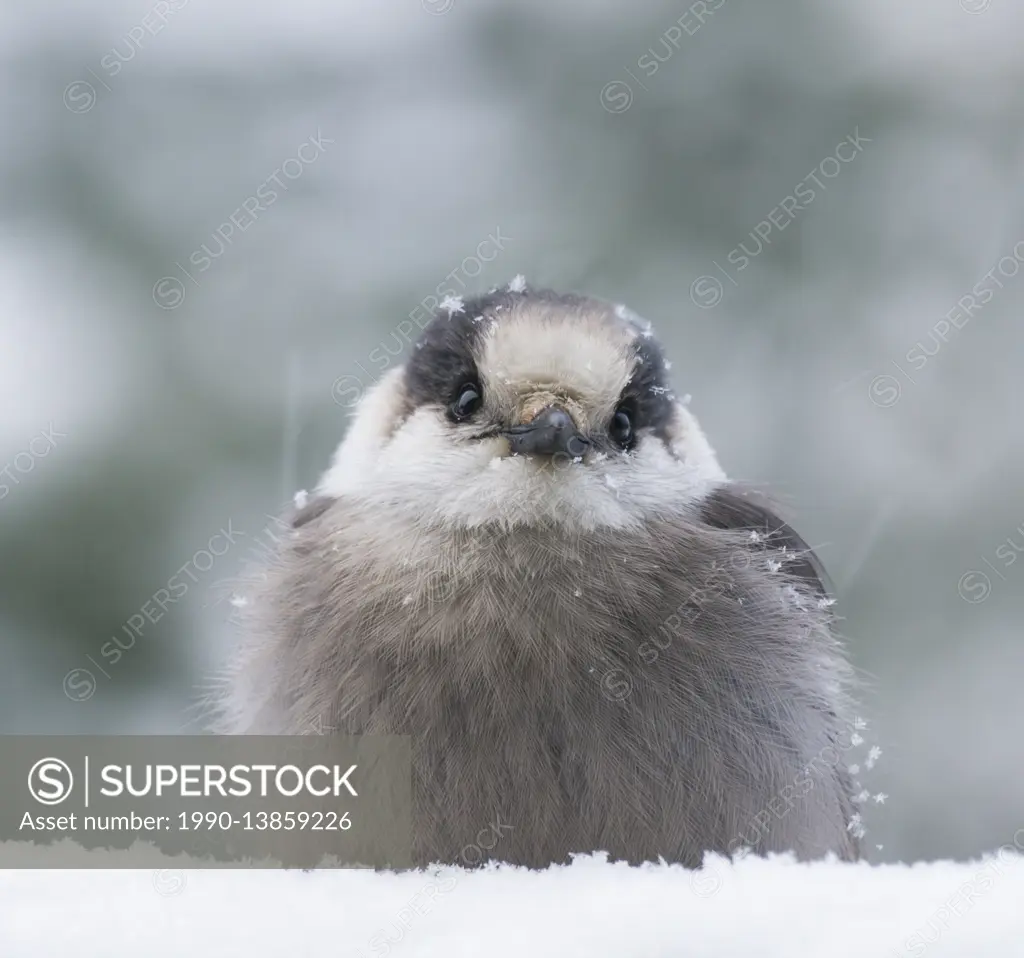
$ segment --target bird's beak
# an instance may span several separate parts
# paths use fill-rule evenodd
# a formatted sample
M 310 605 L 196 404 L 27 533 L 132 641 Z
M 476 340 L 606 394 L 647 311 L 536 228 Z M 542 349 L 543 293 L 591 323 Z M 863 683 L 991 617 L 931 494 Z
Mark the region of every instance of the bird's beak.
M 575 422 L 566 410 L 557 405 L 549 405 L 541 410 L 528 422 L 508 429 L 504 432 L 513 454 L 544 456 L 567 455 L 573 458 L 581 457 L 590 447 L 590 442 L 578 432 Z

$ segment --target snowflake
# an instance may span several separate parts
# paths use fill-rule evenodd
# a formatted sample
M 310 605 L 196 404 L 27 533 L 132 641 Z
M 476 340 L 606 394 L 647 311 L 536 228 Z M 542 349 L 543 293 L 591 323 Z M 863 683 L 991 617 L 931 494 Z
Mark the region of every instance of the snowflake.
M 782 563 L 778 561 L 773 559 L 769 559 L 766 563 L 767 567 L 771 573 L 777 572 L 782 568 Z
M 661 395 L 666 393 L 669 391 L 667 387 L 657 386 L 651 386 L 650 392 L 655 395 Z
M 858 804 L 862 804 L 866 802 L 870 798 L 870 794 L 867 790 L 863 790 L 852 798 L 853 801 Z
M 883 751 L 877 746 L 873 746 L 869 751 L 867 759 L 865 763 L 867 768 L 871 769 L 880 757 Z
M 439 308 L 446 310 L 450 317 L 455 314 L 460 313 L 464 311 L 464 304 L 461 296 L 453 295 L 450 294 L 445 296 L 439 305 Z
M 879 793 L 874 796 L 874 800 L 876 804 L 884 804 L 888 797 L 886 793 Z
M 863 730 L 867 728 L 867 721 L 861 717 L 857 716 L 854 720 L 854 728 L 859 730 Z
M 864 738 L 857 733 L 855 731 L 851 736 L 850 742 L 853 747 L 856 747 L 864 743 Z M 870 768 L 872 764 L 868 764 L 868 768 Z
M 862 818 L 861 813 L 854 813 L 850 818 L 847 828 L 847 830 L 852 832 L 863 827 Z
M 818 600 L 817 605 L 819 609 L 826 609 L 831 607 L 836 604 L 836 599 L 831 597 L 825 597 Z
M 308 502 L 308 494 L 306 490 L 300 490 L 295 493 L 293 498 L 294 504 L 297 509 L 304 509 Z
M 855 764 L 848 766 L 848 771 L 851 775 L 855 775 L 859 774 L 860 770 L 860 765 Z
M 692 399 L 692 394 L 685 394 L 679 402 L 684 406 L 689 405 Z
M 672 362 L 667 360 L 665 361 L 664 362 L 664 367 L 666 371 L 670 371 L 672 368 Z
M 581 597 L 582 595 L 582 591 L 578 588 L 577 587 L 574 591 L 574 596 L 577 597 Z
M 786 594 L 795 607 L 801 610 L 806 610 L 806 606 L 798 590 L 792 585 L 786 585 L 785 590 Z
M 756 531 L 751 531 L 749 537 L 751 541 L 756 543 L 762 540 L 761 534 Z
M 477 324 L 483 321 L 485 316 L 481 315 L 477 315 L 479 316 L 474 317 L 472 321 L 473 323 Z
M 507 289 L 509 292 L 520 293 L 524 292 L 526 288 L 526 282 L 525 277 L 521 274 L 517 274 L 508 285 Z
M 249 600 L 245 597 L 235 594 L 230 597 L 230 604 L 236 608 L 243 608 L 249 605 Z

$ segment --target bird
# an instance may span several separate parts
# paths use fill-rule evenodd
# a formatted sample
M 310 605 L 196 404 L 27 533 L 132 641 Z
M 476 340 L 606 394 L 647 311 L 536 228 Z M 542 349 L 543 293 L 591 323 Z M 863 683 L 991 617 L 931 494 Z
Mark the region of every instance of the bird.
M 659 860 L 699 868 L 706 854 L 792 852 L 799 859 L 859 857 L 859 824 L 844 760 L 854 685 L 821 561 L 763 492 L 727 477 L 695 415 L 669 384 L 669 364 L 650 324 L 626 307 L 587 296 L 529 287 L 518 281 L 473 297 L 449 296 L 429 317 L 405 362 L 390 369 L 367 391 L 318 486 L 283 520 L 288 533 L 248 585 L 242 638 L 223 685 L 220 731 L 236 734 L 298 735 L 314 725 L 347 734 L 403 734 L 412 740 L 413 858 L 417 864 L 461 864 L 462 851 L 496 817 L 510 826 L 479 859 L 542 868 L 597 851 L 630 865 Z

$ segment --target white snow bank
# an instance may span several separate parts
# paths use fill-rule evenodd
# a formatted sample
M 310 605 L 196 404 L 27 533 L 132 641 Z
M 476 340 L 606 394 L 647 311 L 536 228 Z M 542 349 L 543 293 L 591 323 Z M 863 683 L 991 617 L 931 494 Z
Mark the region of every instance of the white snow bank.
M 979 862 L 873 866 L 823 862 L 807 865 L 784 858 L 710 859 L 703 870 L 691 872 L 677 866 L 627 867 L 592 855 L 539 873 L 505 866 L 477 872 L 454 868 L 396 874 L 361 871 L 278 872 L 266 871 L 0 871 L 0 954 L 3 958 L 165 956 L 369 958 L 373 955 L 504 958 L 541 956 L 725 958 L 888 958 L 899 955 L 980 958 L 1024 955 L 1024 858 L 1009 846 Z

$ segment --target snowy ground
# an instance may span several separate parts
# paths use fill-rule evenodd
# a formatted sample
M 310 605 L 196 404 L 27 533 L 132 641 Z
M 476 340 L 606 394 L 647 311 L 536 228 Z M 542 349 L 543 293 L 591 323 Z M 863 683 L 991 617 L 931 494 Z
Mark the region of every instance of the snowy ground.
M 505 867 L 487 871 L 443 870 L 394 874 L 348 871 L 306 873 L 258 871 L 0 871 L 0 954 L 5 958 L 163 956 L 368 958 L 373 955 L 422 956 L 517 956 L 680 958 L 888 958 L 905 955 L 935 958 L 1006 958 L 1024 954 L 1024 856 L 1008 846 L 978 862 L 875 866 L 823 862 L 805 866 L 786 859 L 711 860 L 696 873 L 672 866 L 631 867 L 610 864 L 597 855 L 539 873 Z

